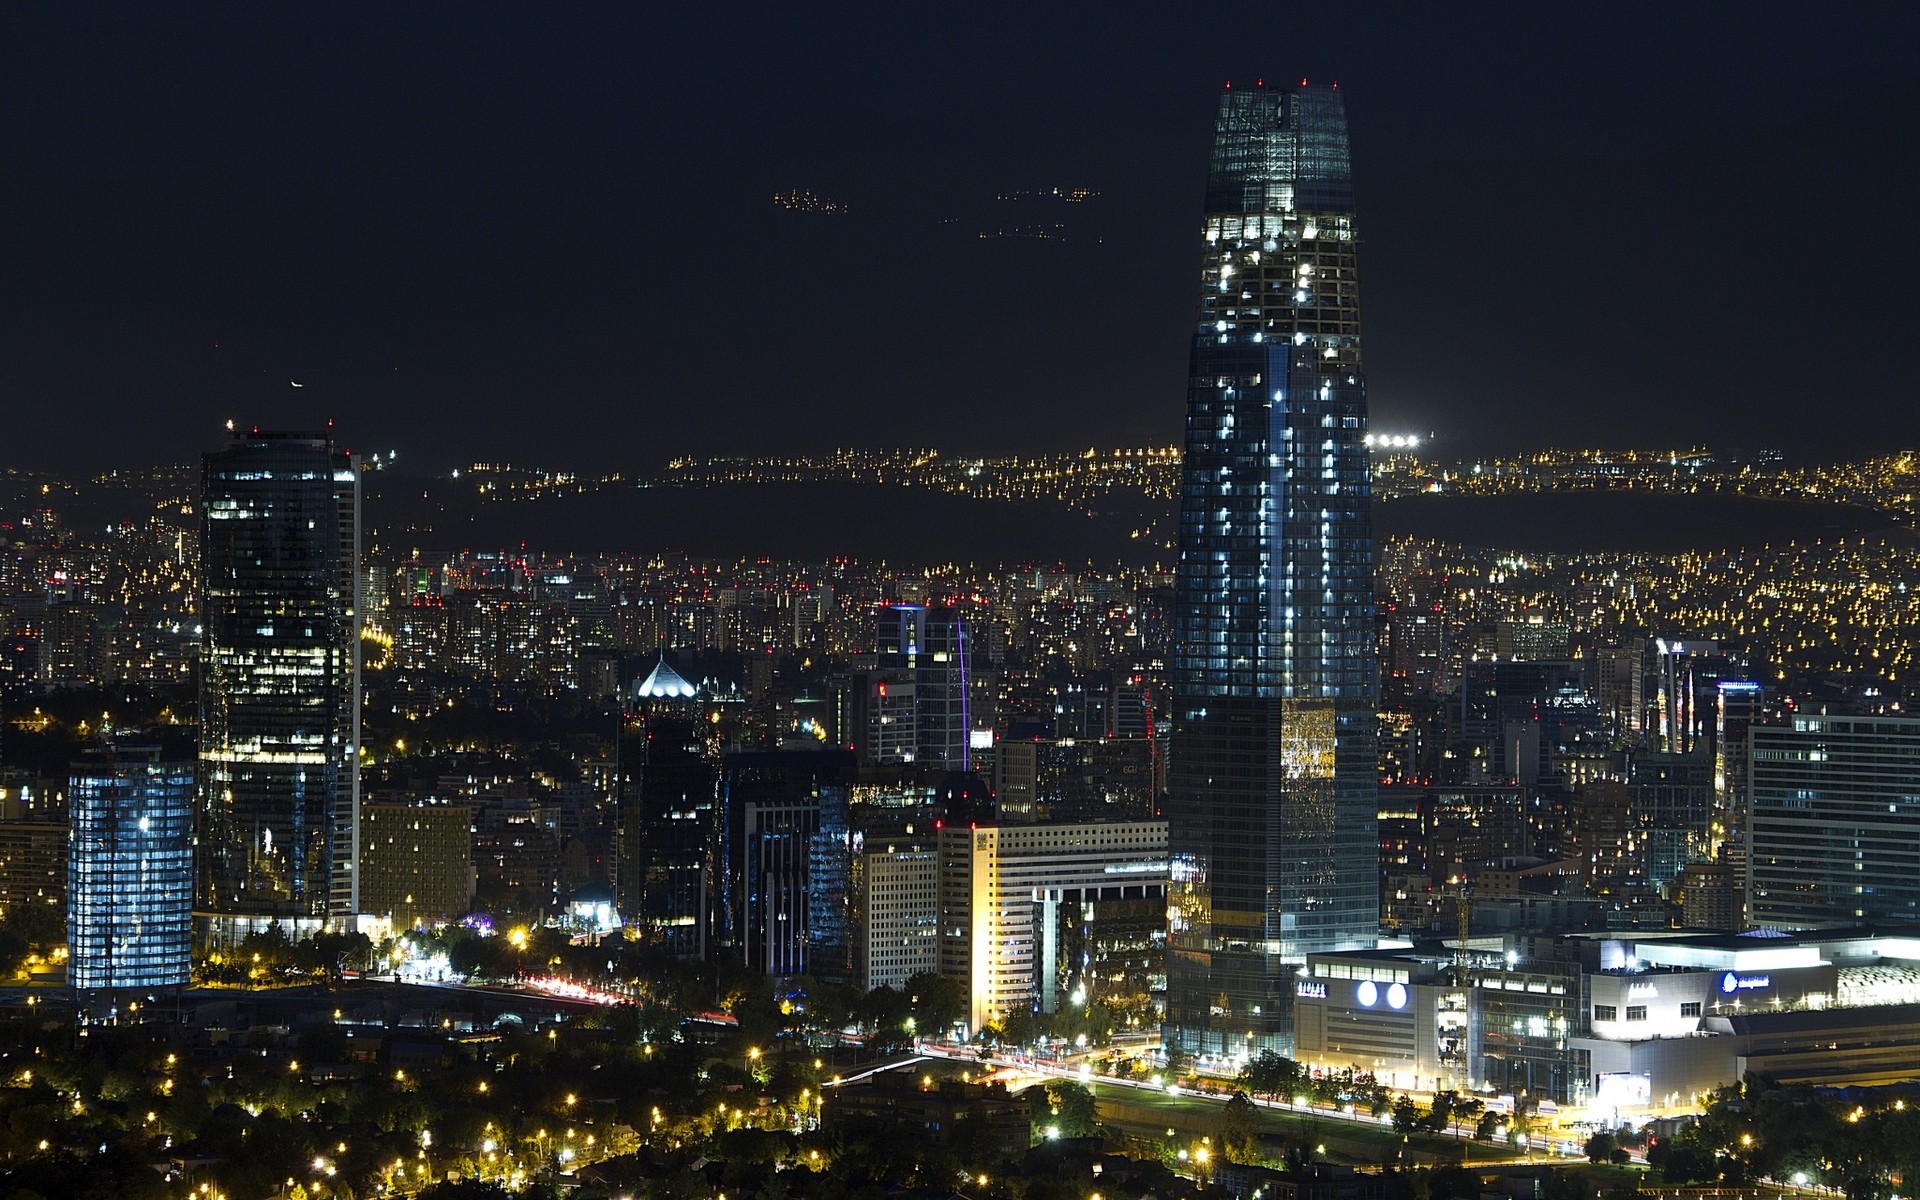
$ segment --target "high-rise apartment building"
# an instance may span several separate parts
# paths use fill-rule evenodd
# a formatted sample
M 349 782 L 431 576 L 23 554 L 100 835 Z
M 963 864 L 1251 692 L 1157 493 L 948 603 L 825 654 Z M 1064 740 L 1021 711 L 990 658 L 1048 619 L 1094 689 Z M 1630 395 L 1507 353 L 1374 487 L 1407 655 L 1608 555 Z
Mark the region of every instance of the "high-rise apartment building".
M 1712 756 L 1703 748 L 1690 752 L 1635 751 L 1629 758 L 1627 771 L 1635 821 L 1640 828 L 1642 867 L 1646 878 L 1664 894 L 1674 887 L 1688 863 L 1711 858 L 1711 829 L 1714 796 Z
M 83 995 L 182 987 L 188 983 L 192 928 L 194 771 L 191 764 L 161 762 L 159 750 L 119 747 L 75 765 L 69 779 L 68 796 L 71 836 L 68 864 L 69 984 Z
M 1379 902 L 1374 843 L 1377 697 L 1366 397 L 1360 346 L 1356 229 L 1345 114 L 1337 89 L 1230 86 L 1221 93 L 1206 192 L 1199 304 L 1192 340 L 1175 598 L 1168 800 L 1173 878 L 1169 903 L 1168 1045 L 1221 1056 L 1290 1049 L 1293 980 L 1307 953 L 1375 945 Z
M 1748 873 L 1748 922 L 1755 926 L 1789 929 L 1920 922 L 1920 737 L 1920 718 L 1797 716 L 1789 726 L 1754 725 L 1750 729 L 1750 806 Z
M 1715 798 L 1713 822 L 1710 837 L 1711 848 L 1716 851 L 1728 843 L 1744 846 L 1750 789 L 1749 729 L 1765 719 L 1770 699 L 1767 688 L 1758 682 L 1726 680 L 1716 684 L 1713 745 Z
M 196 903 L 216 937 L 274 918 L 302 930 L 358 912 L 356 877 L 359 791 L 359 468 L 325 433 L 264 432 L 256 429 L 233 436 L 227 448 L 206 454 L 203 463 L 199 814 Z
M 0 912 L 22 904 L 44 904 L 57 911 L 66 904 L 70 829 L 66 814 L 41 813 L 9 814 L 0 819 Z

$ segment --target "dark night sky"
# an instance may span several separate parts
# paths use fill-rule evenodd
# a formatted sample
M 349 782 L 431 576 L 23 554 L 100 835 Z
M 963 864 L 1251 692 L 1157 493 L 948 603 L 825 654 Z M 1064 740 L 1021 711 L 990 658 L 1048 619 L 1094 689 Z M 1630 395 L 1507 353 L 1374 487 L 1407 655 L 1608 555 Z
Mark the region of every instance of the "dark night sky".
M 1781 445 L 1809 455 L 1917 442 L 1912 156 L 1920 146 L 1920 6 L 1909 4 L 1307 4 L 716 6 L 634 3 L 7 5 L 0 22 L 0 465 L 86 467 L 181 460 L 216 442 L 224 418 L 307 425 L 331 416 L 349 444 L 436 469 L 478 457 L 583 468 L 650 467 L 669 454 L 914 444 L 983 452 L 1177 441 L 1213 93 L 1224 78 L 1338 78 L 1349 103 L 1364 238 L 1362 290 L 1375 427 L 1440 431 L 1457 452 L 1559 443 Z M 796 187 L 845 202 L 846 216 L 781 211 L 769 197 Z M 997 190 L 1098 188 L 1085 205 L 993 200 Z M 1065 240 L 978 239 L 981 227 L 1057 221 Z

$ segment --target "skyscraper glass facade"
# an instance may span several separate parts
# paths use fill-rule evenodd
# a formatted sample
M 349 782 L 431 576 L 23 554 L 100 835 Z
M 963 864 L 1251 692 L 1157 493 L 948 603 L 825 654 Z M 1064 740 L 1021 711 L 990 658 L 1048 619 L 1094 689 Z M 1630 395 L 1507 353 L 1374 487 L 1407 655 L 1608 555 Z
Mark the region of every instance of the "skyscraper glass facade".
M 679 958 L 704 958 L 713 934 L 714 880 L 722 837 L 713 726 L 689 712 L 648 716 L 633 735 L 624 738 L 619 806 L 617 897 L 620 913 L 647 939 Z
M 1191 349 L 1175 607 L 1174 728 L 1170 754 L 1169 1045 L 1220 1056 L 1290 1049 L 1294 976 L 1308 953 L 1373 946 L 1379 919 L 1374 833 L 1377 710 L 1366 404 L 1360 345 L 1355 223 L 1344 108 L 1337 90 L 1227 87 L 1221 94 L 1207 186 L 1198 310 Z
M 200 813 L 197 903 L 209 915 L 318 921 L 359 911 L 356 890 L 360 663 L 358 606 L 359 472 L 352 459 L 321 434 L 266 433 L 256 430 L 205 456 L 203 468 Z
M 71 840 L 68 868 L 69 983 L 80 993 L 179 987 L 188 983 L 192 925 L 192 827 L 194 776 L 192 764 L 160 762 L 156 751 L 122 749 L 77 765 L 70 776 L 68 793 Z

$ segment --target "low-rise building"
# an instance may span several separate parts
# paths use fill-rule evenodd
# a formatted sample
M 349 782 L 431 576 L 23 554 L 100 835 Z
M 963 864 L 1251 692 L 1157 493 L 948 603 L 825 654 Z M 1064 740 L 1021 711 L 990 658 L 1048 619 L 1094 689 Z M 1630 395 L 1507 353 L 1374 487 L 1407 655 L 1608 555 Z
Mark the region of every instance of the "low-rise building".
M 1508 936 L 1506 953 L 1445 957 L 1405 950 L 1312 955 L 1295 985 L 1296 1057 L 1315 1069 L 1354 1067 L 1375 1073 L 1391 1087 L 1507 1093 L 1618 1111 L 1699 1104 L 1709 1092 L 1758 1071 L 1781 1081 L 1834 1085 L 1873 1085 L 1913 1079 L 1920 1059 L 1920 938 L 1855 930 L 1783 935 L 1654 932 L 1646 935 Z

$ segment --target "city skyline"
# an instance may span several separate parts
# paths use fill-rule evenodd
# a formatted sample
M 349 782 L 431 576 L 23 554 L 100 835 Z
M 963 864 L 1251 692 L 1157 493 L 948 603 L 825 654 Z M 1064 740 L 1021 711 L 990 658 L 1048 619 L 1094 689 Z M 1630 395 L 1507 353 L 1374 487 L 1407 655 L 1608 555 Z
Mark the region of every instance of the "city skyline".
M 821 450 L 866 427 L 961 451 L 1084 446 L 1088 427 L 1135 445 L 1173 440 L 1166 399 L 1180 390 L 1179 283 L 1204 164 L 1186 136 L 1210 88 L 1282 70 L 1341 85 L 1367 128 L 1357 186 L 1370 215 L 1373 401 L 1383 427 L 1435 432 L 1465 452 L 1605 440 L 1624 423 L 1675 442 L 1726 441 L 1855 454 L 1901 428 L 1913 369 L 1892 350 L 1914 307 L 1894 265 L 1914 256 L 1893 176 L 1919 107 L 1897 57 L 1917 18 L 1886 7 L 1815 16 L 1782 4 L 1734 10 L 1630 8 L 1580 14 L 1495 6 L 1461 18 L 1402 9 L 1332 14 L 1304 29 L 1286 13 L 1250 7 L 1224 14 L 1240 51 L 1173 14 L 1100 24 L 1025 13 L 1014 27 L 987 10 L 882 25 L 856 14 L 645 14 L 588 5 L 563 18 L 503 8 L 393 15 L 372 27 L 316 9 L 140 14 L 96 22 L 77 10 L 8 14 L 0 136 L 21 181 L 5 244 L 23 299 L 0 344 L 11 465 L 189 458 L 221 419 L 310 428 L 328 416 L 415 461 L 517 455 L 608 470 L 660 452 Z M 1818 355 L 1780 354 L 1772 300 L 1795 271 L 1818 271 L 1820 294 L 1844 298 L 1848 375 L 1835 385 Z M 1807 196 L 1863 247 L 1787 267 L 1775 253 L 1780 197 Z M 1844 386 L 1848 420 L 1808 426 L 1804 398 Z M 938 277 L 909 303 L 874 305 L 890 281 Z M 742 347 L 727 317 L 750 303 L 759 334 Z M 941 371 L 917 370 L 918 350 L 933 335 Z M 712 378 L 721 360 L 746 384 Z
M 1 325 L 0 523 L 0 1192 L 211 1200 L 649 1195 L 655 1200 L 1230 1200 L 1309 1193 L 1352 1200 L 1764 1190 L 1898 1200 L 1920 1144 L 1920 453 L 1907 440 L 1904 263 L 1919 243 L 1890 183 L 1920 112 L 1903 56 L 1920 15 L 1685 8 L 1108 12 L 893 10 L 404 7 L 351 16 L 299 2 L 274 8 L 0 13 L 0 160 L 17 166 L 0 238 L 24 312 Z

